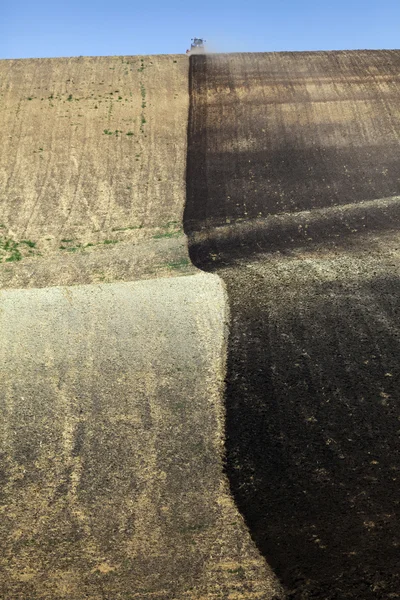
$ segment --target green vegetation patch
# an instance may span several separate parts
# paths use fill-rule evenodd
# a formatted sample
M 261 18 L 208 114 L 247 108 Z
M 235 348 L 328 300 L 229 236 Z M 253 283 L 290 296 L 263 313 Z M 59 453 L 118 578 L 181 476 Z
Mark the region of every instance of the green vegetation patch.
M 141 115 L 141 119 L 140 130 L 142 134 L 144 130 L 143 126 L 147 123 L 146 122 L 145 114 L 146 104 L 146 90 L 144 85 L 141 81 L 140 86 L 141 96 L 142 100 L 141 107 L 142 110 Z
M 111 131 L 107 129 L 104 129 L 103 132 L 106 135 L 113 135 L 118 136 L 118 135 L 123 133 L 122 130 L 119 130 Z
M 142 101 L 142 108 L 144 109 L 146 106 L 146 91 L 145 87 L 142 82 L 140 85 Z
M 0 237 L 0 262 L 17 262 L 27 257 L 31 256 L 35 254 L 36 242 L 29 240 L 23 240 L 17 241 L 10 238 Z

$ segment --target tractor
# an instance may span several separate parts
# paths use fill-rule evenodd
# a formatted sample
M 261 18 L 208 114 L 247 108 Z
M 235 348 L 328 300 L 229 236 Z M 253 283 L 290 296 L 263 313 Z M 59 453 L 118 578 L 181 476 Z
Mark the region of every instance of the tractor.
M 191 49 L 186 51 L 187 54 L 200 54 L 205 53 L 205 47 L 204 43 L 207 41 L 204 39 L 194 37 L 196 38 L 192 38 L 191 43 Z

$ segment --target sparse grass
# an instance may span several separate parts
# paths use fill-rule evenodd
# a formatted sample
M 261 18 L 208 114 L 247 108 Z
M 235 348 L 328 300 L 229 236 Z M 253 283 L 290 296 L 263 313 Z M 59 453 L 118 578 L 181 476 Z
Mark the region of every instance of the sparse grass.
M 15 262 L 19 261 L 28 256 L 35 254 L 34 249 L 37 243 L 30 240 L 24 240 L 18 241 L 8 238 L 0 237 L 0 262 Z M 26 246 L 30 249 L 27 251 L 22 251 L 22 246 Z
M 171 221 L 167 222 L 165 225 L 161 226 L 165 228 L 170 228 L 170 227 L 178 224 L 178 221 Z
M 143 126 L 146 122 L 145 114 L 146 102 L 146 90 L 144 85 L 141 81 L 140 86 L 140 88 L 142 101 L 141 106 L 142 110 L 141 117 L 141 121 L 140 130 L 142 134 L 144 130 Z
M 145 87 L 142 82 L 140 85 L 142 101 L 142 108 L 145 108 L 146 106 L 146 101 L 145 103 L 146 95 L 146 91 Z
M 70 94 L 67 99 L 67 101 L 72 101 L 73 99 L 73 98 L 72 94 Z
M 5 259 L 5 262 L 11 262 L 18 261 L 22 260 L 22 256 L 19 250 L 14 250 L 10 255 L 10 256 Z
M 177 237 L 181 235 L 183 231 L 182 226 L 178 227 L 176 226 L 180 223 L 179 222 L 174 220 L 175 221 L 169 221 L 163 225 L 159 226 L 163 229 L 167 229 L 168 231 L 156 233 L 153 237 L 154 239 L 167 238 Z
M 118 243 L 118 240 L 111 240 L 107 239 L 106 241 L 105 239 L 103 243 L 106 245 L 114 244 Z
M 122 231 L 135 230 L 143 228 L 143 225 L 139 225 L 135 226 L 129 226 L 121 228 L 112 228 L 112 231 L 118 232 L 116 231 Z
M 111 130 L 105 129 L 104 128 L 103 133 L 106 135 L 113 135 L 118 136 L 118 135 L 123 133 L 123 131 L 121 130 L 109 131 Z
M 190 265 L 190 260 L 187 258 L 183 258 L 181 259 L 176 261 L 172 261 L 167 263 L 167 267 L 171 269 L 180 269 L 186 267 Z
M 68 252 L 75 252 L 79 250 L 83 250 L 89 247 L 95 246 L 95 244 L 91 243 L 84 244 L 80 243 L 75 243 L 75 245 L 71 246 L 60 245 L 59 248 L 61 250 L 65 250 Z M 74 241 L 73 239 L 62 239 L 61 242 L 66 243 L 70 243 Z

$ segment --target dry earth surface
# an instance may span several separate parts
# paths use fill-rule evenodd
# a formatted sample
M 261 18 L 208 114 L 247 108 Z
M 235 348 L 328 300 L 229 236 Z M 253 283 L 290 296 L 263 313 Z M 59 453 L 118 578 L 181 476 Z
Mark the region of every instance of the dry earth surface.
M 284 584 L 288 598 L 299 600 L 386 600 L 400 597 L 399 451 L 400 261 L 400 51 L 356 51 L 340 52 L 214 55 L 191 58 L 187 182 L 187 201 L 184 219 L 192 261 L 200 268 L 220 275 L 227 285 L 231 310 L 226 389 L 227 467 L 232 492 L 258 546 Z
M 90 58 L 0 61 L 0 249 L 1 387 L 1 536 L 0 596 L 7 600 L 157 598 L 277 598 L 283 595 L 264 558 L 273 566 L 292 600 L 383 600 L 400 597 L 398 499 L 399 445 L 399 317 L 400 115 L 399 104 L 400 52 L 394 51 L 193 56 L 189 64 L 185 56 Z M 183 227 L 189 238 L 189 254 L 195 266 L 223 277 L 229 297 L 230 313 L 221 281 L 212 274 L 200 274 L 189 259 Z M 225 409 L 222 400 L 227 320 L 229 324 Z M 226 425 L 226 471 L 239 516 L 223 473 L 224 418 Z
M 188 105 L 186 56 L 106 57 L 0 61 L 0 268 L 0 284 L 4 287 L 37 287 L 136 279 L 166 274 L 190 270 L 182 227 L 185 187 L 186 134 Z M 139 247 L 144 240 L 165 243 L 159 253 L 156 243 L 150 252 Z
M 280 597 L 280 586 L 256 548 L 230 494 L 223 468 L 224 412 L 222 393 L 226 351 L 227 304 L 224 289 L 217 276 L 201 273 L 190 263 L 182 222 L 184 208 L 188 102 L 188 60 L 185 55 L 0 61 L 0 354 L 0 533 L 0 597 L 5 600 L 106 600 L 154 598 L 165 600 L 224 598 L 238 599 Z
M 221 401 L 224 371 L 226 314 L 225 292 L 218 278 L 207 273 L 193 276 L 127 283 L 1 291 L 1 347 L 2 417 L 0 426 L 2 446 L 0 597 L 6 599 L 57 599 L 204 598 L 271 598 L 279 589 L 259 555 L 234 504 L 222 471 L 224 414 Z

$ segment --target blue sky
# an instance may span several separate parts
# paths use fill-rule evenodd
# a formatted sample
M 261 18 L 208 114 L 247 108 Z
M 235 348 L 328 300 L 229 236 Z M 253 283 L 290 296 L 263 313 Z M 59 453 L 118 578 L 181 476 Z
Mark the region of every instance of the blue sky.
M 184 53 L 193 36 L 205 37 L 210 43 L 213 50 L 222 52 L 376 48 L 400 48 L 400 0 L 274 0 L 214 0 L 185 0 L 120 0 L 113 2 L 101 0 L 0 0 L 0 58 L 15 58 L 92 55 L 119 55 Z

